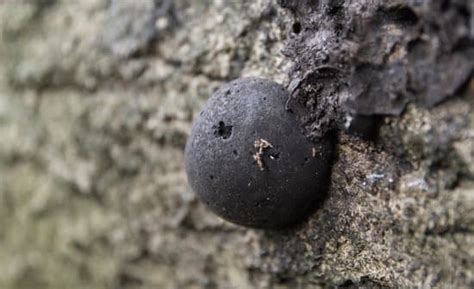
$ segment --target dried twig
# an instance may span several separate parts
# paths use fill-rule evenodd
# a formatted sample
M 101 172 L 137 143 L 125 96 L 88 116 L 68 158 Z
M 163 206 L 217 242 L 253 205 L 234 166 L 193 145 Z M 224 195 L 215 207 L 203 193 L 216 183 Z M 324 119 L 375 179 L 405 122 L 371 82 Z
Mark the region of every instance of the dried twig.
M 263 153 L 264 150 L 269 148 L 273 148 L 272 144 L 266 140 L 260 138 L 254 142 L 254 146 L 257 150 L 253 157 L 261 171 L 263 171 L 264 170 Z

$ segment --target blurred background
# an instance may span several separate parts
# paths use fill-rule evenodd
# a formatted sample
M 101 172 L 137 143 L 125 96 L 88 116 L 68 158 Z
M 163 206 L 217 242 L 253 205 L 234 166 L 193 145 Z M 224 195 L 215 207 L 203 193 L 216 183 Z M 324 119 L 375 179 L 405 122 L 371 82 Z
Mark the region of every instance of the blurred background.
M 211 285 L 212 275 L 233 274 L 227 278 L 240 278 L 238 274 L 215 272 L 209 273 L 209 255 L 223 249 L 227 235 L 211 237 L 213 228 L 224 226 L 222 222 L 197 205 L 183 174 L 183 150 L 192 119 L 212 92 L 223 82 L 247 74 L 269 75 L 282 65 L 279 50 L 283 33 L 270 22 L 260 23 L 260 15 L 270 4 L 267 0 L 243 4 L 238 1 L 102 0 L 69 1 L 65 0 L 36 0 L 18 1 L 2 0 L 0 4 L 0 133 L 2 137 L 0 152 L 0 288 L 153 288 L 184 288 L 189 285 L 201 287 Z M 244 33 L 249 33 L 237 43 L 233 39 Z M 227 256 L 219 262 L 231 262 L 231 257 Z M 208 233 L 194 234 L 194 230 L 203 230 Z

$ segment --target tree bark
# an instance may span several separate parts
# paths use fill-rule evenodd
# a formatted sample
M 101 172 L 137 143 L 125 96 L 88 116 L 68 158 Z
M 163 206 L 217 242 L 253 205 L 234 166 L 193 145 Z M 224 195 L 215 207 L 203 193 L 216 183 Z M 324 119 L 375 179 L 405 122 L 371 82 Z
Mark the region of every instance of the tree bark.
M 46 0 L 17 1 L 0 0 L 0 228 L 0 288 L 310 288 L 343 287 L 394 288 L 407 287 L 474 288 L 474 82 L 472 78 L 474 63 L 472 4 L 468 0 L 448 1 L 285 1 L 90 0 L 86 1 Z M 307 137 L 314 140 L 337 134 L 330 187 L 327 199 L 307 220 L 296 227 L 284 231 L 254 230 L 233 225 L 217 218 L 198 201 L 186 181 L 183 164 L 183 151 L 193 118 L 198 115 L 207 98 L 223 83 L 245 76 L 263 77 L 284 84 L 292 94 L 290 101 L 305 107 L 299 115 Z

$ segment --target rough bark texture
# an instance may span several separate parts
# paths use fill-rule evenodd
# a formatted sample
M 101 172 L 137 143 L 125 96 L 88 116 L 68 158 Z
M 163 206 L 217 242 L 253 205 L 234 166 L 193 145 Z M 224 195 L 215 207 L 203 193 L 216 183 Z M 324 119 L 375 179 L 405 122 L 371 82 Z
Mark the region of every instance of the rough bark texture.
M 16 1 L 0 0 L 0 136 L 0 288 L 312 288 L 340 286 L 474 288 L 474 141 L 473 26 L 471 1 L 281 1 L 89 0 L 85 1 L 45 0 Z M 310 138 L 325 137 L 327 132 L 337 131 L 338 140 L 327 201 L 304 224 L 287 231 L 264 231 L 240 228 L 216 218 L 197 201 L 186 182 L 183 165 L 183 150 L 193 118 L 216 88 L 227 81 L 244 76 L 264 77 L 285 84 L 293 94 L 292 100 L 306 105 L 300 116 Z M 359 135 L 376 135 L 370 141 L 345 132 L 352 127 Z M 375 120 L 380 120 L 378 133 L 373 133 Z

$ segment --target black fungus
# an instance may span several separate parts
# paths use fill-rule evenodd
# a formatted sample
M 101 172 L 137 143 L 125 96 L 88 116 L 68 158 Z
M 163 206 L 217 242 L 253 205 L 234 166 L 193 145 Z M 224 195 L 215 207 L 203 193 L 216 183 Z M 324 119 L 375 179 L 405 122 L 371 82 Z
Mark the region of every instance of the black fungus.
M 311 142 L 304 136 L 294 113 L 285 110 L 285 103 L 289 96 L 287 90 L 280 85 L 272 81 L 254 78 L 244 78 L 227 84 L 220 88 L 209 100 L 203 111 L 195 122 L 185 151 L 186 169 L 189 183 L 198 196 L 211 210 L 224 219 L 245 226 L 260 228 L 284 228 L 301 221 L 322 199 L 325 193 L 329 171 L 332 142 L 324 139 L 317 143 Z

